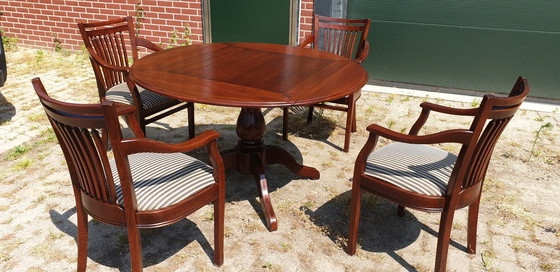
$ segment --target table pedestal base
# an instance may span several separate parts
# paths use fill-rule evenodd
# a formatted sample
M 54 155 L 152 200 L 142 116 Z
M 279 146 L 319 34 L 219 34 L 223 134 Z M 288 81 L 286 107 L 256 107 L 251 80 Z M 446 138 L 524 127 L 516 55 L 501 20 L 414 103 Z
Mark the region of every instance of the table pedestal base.
M 237 123 L 237 133 L 240 139 L 235 149 L 227 152 L 222 155 L 226 169 L 233 169 L 243 174 L 252 175 L 256 181 L 259 194 L 260 202 L 269 231 L 273 231 L 277 230 L 277 219 L 270 199 L 265 171 L 266 165 L 273 164 L 279 164 L 283 165 L 296 175 L 313 179 L 317 179 L 321 176 L 317 169 L 299 164 L 289 152 L 279 146 L 265 145 L 262 140 L 266 126 L 261 110 L 258 108 L 243 108 L 239 116 Z

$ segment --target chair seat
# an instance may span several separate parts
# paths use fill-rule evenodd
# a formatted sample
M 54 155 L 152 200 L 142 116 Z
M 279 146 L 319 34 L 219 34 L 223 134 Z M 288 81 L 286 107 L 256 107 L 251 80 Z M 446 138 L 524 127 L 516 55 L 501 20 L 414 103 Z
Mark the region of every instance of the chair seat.
M 203 162 L 182 153 L 136 153 L 128 156 L 139 211 L 152 210 L 164 208 L 173 205 L 190 196 L 215 183 L 212 173 L 214 169 Z M 122 193 L 119 176 L 116 168 L 115 161 L 111 160 L 110 162 L 115 184 L 117 196 L 117 202 L 121 204 L 123 203 Z
M 143 109 L 148 110 L 174 100 L 174 99 L 153 92 L 142 88 L 139 86 L 137 86 L 142 102 Z M 106 99 L 111 101 L 120 103 L 125 104 L 133 105 L 133 98 L 127 86 L 126 81 L 110 88 L 106 94 Z
M 412 192 L 426 195 L 439 196 L 444 196 L 446 192 L 448 182 L 456 160 L 457 156 L 451 153 L 428 145 L 410 144 L 397 142 L 388 145 L 370 154 L 367 160 L 366 165 L 365 174 L 371 176 Z

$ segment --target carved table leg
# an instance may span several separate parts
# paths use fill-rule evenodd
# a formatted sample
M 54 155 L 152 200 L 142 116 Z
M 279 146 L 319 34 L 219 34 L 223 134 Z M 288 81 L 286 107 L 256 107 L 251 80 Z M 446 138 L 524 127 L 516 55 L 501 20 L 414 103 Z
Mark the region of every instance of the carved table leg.
M 223 157 L 226 169 L 234 169 L 241 173 L 251 175 L 256 179 L 261 205 L 269 231 L 273 231 L 277 230 L 277 219 L 270 198 L 268 190 L 267 179 L 264 171 L 267 164 L 281 164 L 297 175 L 314 179 L 318 179 L 320 175 L 318 171 L 314 168 L 302 165 L 295 161 L 294 157 L 281 147 L 264 145 L 262 138 L 266 129 L 266 126 L 262 112 L 260 108 L 242 108 L 238 118 L 236 131 L 240 139 L 234 150 L 224 153 Z

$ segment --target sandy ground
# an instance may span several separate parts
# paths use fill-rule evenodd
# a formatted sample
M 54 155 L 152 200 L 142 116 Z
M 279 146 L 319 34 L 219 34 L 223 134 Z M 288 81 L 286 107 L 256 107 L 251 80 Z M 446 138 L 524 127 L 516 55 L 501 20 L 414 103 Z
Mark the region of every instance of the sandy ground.
M 279 220 L 279 230 L 271 233 L 265 228 L 253 178 L 232 172 L 227 172 L 225 262 L 220 268 L 212 265 L 213 232 L 212 209 L 208 206 L 179 223 L 158 229 L 142 231 L 144 271 L 432 271 L 434 265 L 439 215 L 411 210 L 402 218 L 396 216 L 396 205 L 369 195 L 364 199 L 357 254 L 349 257 L 345 252 L 352 171 L 356 156 L 367 138 L 366 126 L 374 122 L 401 132 L 407 130 L 419 113 L 418 104 L 425 100 L 461 107 L 471 107 L 476 101 L 459 103 L 427 97 L 419 98 L 373 92 L 364 93 L 358 104 L 358 132 L 353 134 L 350 153 L 342 153 L 344 114 L 327 110 L 307 127 L 301 114 L 293 113 L 290 119 L 290 141 L 281 141 L 281 110 L 263 109 L 268 126 L 264 141 L 287 148 L 300 161 L 321 171 L 320 180 L 301 179 L 280 165 L 267 167 L 272 200 Z M 74 271 L 76 267 L 76 226 L 75 205 L 65 162 L 31 86 L 30 79 L 40 75 L 52 96 L 70 101 L 96 101 L 95 85 L 87 59 L 79 56 L 48 53 L 41 60 L 37 51 L 21 49 L 8 55 L 9 80 L 0 91 L 0 271 Z M 560 271 L 560 203 L 558 199 L 560 174 L 559 113 L 521 110 L 512 121 L 497 145 L 485 183 L 479 219 L 477 254 L 466 254 L 466 209 L 456 212 L 448 261 L 449 271 Z M 126 233 L 124 229 L 90 221 L 90 239 L 88 266 L 89 271 L 130 271 Z M 235 123 L 239 109 L 196 105 L 197 134 L 209 128 L 220 132 L 219 148 L 224 151 L 236 144 Z M 187 112 L 181 112 L 148 126 L 148 137 L 166 142 L 179 142 L 187 138 Z M 469 120 L 433 115 L 425 132 L 454 127 L 467 128 Z M 196 152 L 193 156 L 204 157 L 205 152 Z

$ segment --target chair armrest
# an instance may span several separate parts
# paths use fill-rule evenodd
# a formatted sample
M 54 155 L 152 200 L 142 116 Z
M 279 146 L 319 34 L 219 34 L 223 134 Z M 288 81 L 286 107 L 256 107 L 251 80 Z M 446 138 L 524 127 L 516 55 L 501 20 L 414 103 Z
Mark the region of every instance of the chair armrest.
M 144 132 L 142 130 L 139 125 L 139 121 L 137 117 L 136 110 L 137 112 L 137 107 L 133 105 L 130 105 L 113 102 L 115 106 L 115 109 L 117 116 L 127 115 L 126 116 L 127 123 L 129 127 L 135 135 L 136 137 L 140 138 L 144 138 L 145 136 Z
M 473 134 L 473 132 L 467 129 L 454 129 L 442 131 L 435 133 L 427 135 L 420 135 L 422 136 L 406 134 L 399 133 L 378 125 L 373 124 L 367 127 L 367 129 L 369 132 L 388 139 L 394 141 L 415 144 L 426 144 L 449 143 L 455 143 L 468 144 Z
M 136 42 L 137 46 L 141 46 L 146 48 L 155 52 L 162 51 L 163 49 L 152 42 L 146 39 L 140 38 L 136 38 Z
M 369 53 L 369 42 L 366 40 L 362 42 L 360 46 L 361 46 L 361 52 L 360 54 L 354 61 L 361 64 L 361 63 L 365 61 Z
M 417 136 L 417 135 L 404 134 L 393 131 L 375 124 L 373 124 L 367 127 L 367 129 L 370 133 L 367 141 L 358 155 L 355 163 L 353 180 L 354 178 L 354 186 L 360 186 L 355 184 L 364 172 L 366 163 L 369 155 L 378 143 L 379 135 L 390 140 L 395 141 L 413 144 L 425 144 L 448 143 L 453 143 L 468 144 L 473 134 L 473 132 L 467 129 L 456 129 L 443 131 L 428 135 Z
M 422 111 L 420 115 L 412 127 L 409 133 L 411 135 L 417 135 L 426 122 L 428 118 L 431 111 L 434 111 L 446 114 L 465 116 L 475 116 L 479 109 L 480 108 L 472 108 L 468 109 L 454 108 L 440 105 L 428 102 L 424 102 L 420 104 Z
M 314 34 L 309 34 L 311 35 L 306 36 L 303 41 L 299 44 L 298 43 L 297 47 L 305 47 L 310 44 L 314 41 Z
M 210 162 L 214 170 L 213 172 L 213 176 L 215 180 L 221 188 L 222 192 L 225 192 L 225 182 L 226 178 L 225 171 L 225 166 L 221 155 L 218 149 L 216 140 L 213 140 L 207 144 L 207 150 L 209 157 Z
M 431 110 L 442 113 L 455 115 L 468 116 L 475 116 L 479 109 L 480 108 L 472 108 L 466 109 L 449 107 L 436 104 L 428 102 L 424 102 L 419 105 L 424 109 Z
M 165 153 L 169 153 L 186 152 L 194 150 L 206 145 L 210 162 L 214 170 L 213 174 L 215 181 L 219 183 L 223 188 L 225 181 L 225 167 L 217 146 L 216 140 L 221 136 L 216 131 L 208 130 L 194 138 L 178 144 L 173 144 L 165 143 L 145 138 L 126 139 L 122 141 L 122 148 L 125 155 L 144 152 Z
M 219 138 L 220 134 L 212 130 L 208 130 L 194 138 L 181 143 L 175 144 L 165 143 L 146 138 L 139 138 L 125 139 L 121 142 L 123 150 L 123 154 L 126 155 L 145 152 L 162 153 L 169 153 L 186 152 L 194 150 L 206 145 Z

